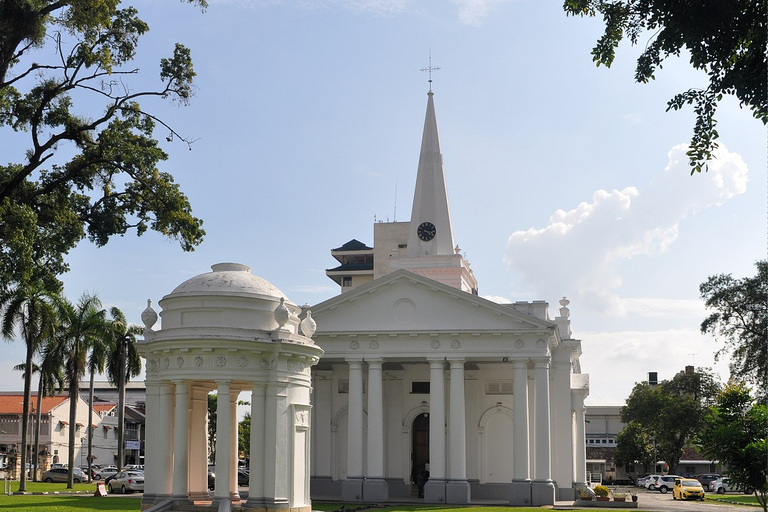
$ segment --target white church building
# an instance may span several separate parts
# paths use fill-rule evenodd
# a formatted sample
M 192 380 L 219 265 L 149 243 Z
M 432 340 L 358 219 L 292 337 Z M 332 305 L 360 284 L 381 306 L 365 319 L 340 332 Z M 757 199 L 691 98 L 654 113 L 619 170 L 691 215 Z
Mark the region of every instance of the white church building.
M 574 486 L 586 482 L 584 401 L 589 391 L 589 377 L 580 371 L 581 341 L 572 338 L 567 299 L 561 300 L 558 314 L 552 319 L 546 301 L 499 304 L 478 296 L 478 285 L 471 269 L 454 240 L 433 99 L 430 88 L 410 222 L 375 223 L 373 248 L 354 239 L 331 252 L 340 264 L 326 274 L 341 286 L 341 294 L 311 308 L 318 327 L 313 339 L 325 352 L 312 372 L 310 495 L 341 497 L 344 501 L 375 502 L 417 495 L 420 480 L 424 482 L 424 502 L 461 504 L 480 499 L 508 499 L 511 505 L 546 505 L 574 498 Z

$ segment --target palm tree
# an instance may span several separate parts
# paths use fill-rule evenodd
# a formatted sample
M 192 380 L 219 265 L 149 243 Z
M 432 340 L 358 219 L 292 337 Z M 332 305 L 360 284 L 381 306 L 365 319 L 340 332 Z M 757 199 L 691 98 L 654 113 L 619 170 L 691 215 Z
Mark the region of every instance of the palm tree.
M 42 398 L 46 396 L 51 396 L 63 389 L 65 377 L 63 373 L 63 368 L 60 355 L 57 351 L 58 347 L 54 341 L 50 340 L 40 350 L 41 362 L 40 360 L 37 400 L 37 407 L 34 438 L 34 453 L 38 455 L 42 404 Z M 33 481 L 37 480 L 38 461 L 38 457 L 34 457 L 34 466 Z
M 103 373 L 105 369 L 106 361 L 108 354 L 110 350 L 111 340 L 108 332 L 102 337 L 93 338 L 87 363 L 90 375 L 89 384 L 89 394 L 88 405 L 89 403 L 87 436 L 88 442 L 88 450 L 87 459 L 88 473 L 87 477 L 89 482 L 91 482 L 93 454 L 93 413 L 94 391 L 94 378 L 96 373 Z
M 79 396 L 79 383 L 87 369 L 87 355 L 90 346 L 105 336 L 106 330 L 105 312 L 101 307 L 101 303 L 97 296 L 84 293 L 79 300 L 77 306 L 67 302 L 64 308 L 64 323 L 60 340 L 64 363 L 66 379 L 68 384 L 70 406 L 69 423 L 70 427 L 68 453 L 69 466 L 67 488 L 73 488 L 73 480 L 77 409 L 77 403 Z
M 18 333 L 26 344 L 23 409 L 22 416 L 22 430 L 21 469 L 19 491 L 26 491 L 27 448 L 26 443 L 29 424 L 29 413 L 31 398 L 31 383 L 33 363 L 33 357 L 43 340 L 51 338 L 55 332 L 57 323 L 56 306 L 57 296 L 51 292 L 40 282 L 18 284 L 15 288 L 0 290 L 0 310 L 2 314 L 0 329 L 0 334 L 6 341 L 12 341 Z
M 35 415 L 34 432 L 34 444 L 31 453 L 32 459 L 32 481 L 37 481 L 38 463 L 38 457 L 34 456 L 39 453 L 39 439 L 41 419 L 42 399 L 45 396 L 49 396 L 62 389 L 64 377 L 62 373 L 62 369 L 58 355 L 55 350 L 57 346 L 53 343 L 47 343 L 38 349 L 41 359 L 40 365 L 32 362 L 32 374 L 37 373 L 39 377 L 38 381 L 37 400 L 37 409 L 33 409 L 31 413 Z M 13 367 L 14 371 L 26 372 L 26 364 L 22 363 Z
M 124 421 L 125 405 L 125 387 L 130 378 L 138 376 L 141 370 L 141 359 L 136 346 L 137 336 L 144 332 L 140 326 L 129 326 L 123 313 L 118 307 L 110 308 L 111 322 L 110 336 L 112 340 L 110 344 L 112 352 L 108 358 L 107 369 L 108 380 L 118 388 L 118 470 L 122 469 L 125 459 Z

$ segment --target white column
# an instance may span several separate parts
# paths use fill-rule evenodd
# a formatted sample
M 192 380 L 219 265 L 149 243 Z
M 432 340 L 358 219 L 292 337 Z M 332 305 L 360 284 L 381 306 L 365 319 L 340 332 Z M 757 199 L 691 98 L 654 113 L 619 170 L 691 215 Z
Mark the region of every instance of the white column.
M 550 377 L 549 373 L 550 364 L 549 359 L 540 359 L 535 361 L 534 381 L 535 391 L 535 456 L 534 479 L 532 486 L 532 506 L 555 505 L 555 491 L 554 484 L 551 478 L 551 447 L 550 398 L 549 383 Z
M 346 501 L 359 501 L 363 499 L 362 491 L 363 469 L 363 365 L 362 361 L 348 361 L 349 369 L 348 443 L 347 479 L 342 485 L 342 498 Z
M 551 455 L 550 438 L 549 434 L 550 430 L 550 406 L 549 383 L 549 362 L 546 360 L 537 360 L 535 363 L 535 375 L 534 373 L 536 406 L 535 413 L 535 422 L 537 434 L 536 439 L 536 465 L 534 478 L 538 481 L 551 481 Z
M 188 485 L 189 477 L 189 437 L 190 387 L 187 381 L 179 380 L 175 382 L 176 389 L 174 423 L 174 451 L 173 455 L 174 459 L 173 474 L 173 497 L 179 499 L 187 499 L 189 489 Z
M 215 472 L 216 476 L 214 496 L 215 500 L 229 499 L 230 470 L 231 466 L 230 438 L 231 430 L 230 426 L 231 422 L 231 404 L 230 400 L 231 382 L 228 380 L 217 381 L 217 397 L 216 460 Z
M 513 481 L 530 481 L 529 442 L 528 393 L 527 386 L 528 382 L 527 375 L 527 360 L 514 360 L 513 365 L 514 370 L 513 393 Z
M 367 457 L 367 478 L 382 479 L 384 475 L 383 405 L 382 386 L 382 364 L 381 360 L 368 361 L 368 418 Z
M 466 439 L 464 381 L 464 360 L 450 360 L 450 417 L 449 422 L 450 444 L 449 442 L 451 456 L 450 469 L 448 476 L 450 480 L 466 480 Z
M 230 393 L 230 481 L 229 487 L 230 491 L 230 499 L 236 501 L 240 500 L 238 485 L 238 475 L 237 471 L 239 466 L 238 447 L 239 440 L 237 414 L 237 399 L 239 395 L 239 390 L 231 390 Z
M 251 403 L 251 425 L 249 479 L 249 489 L 248 506 L 256 507 L 265 503 L 264 497 L 265 486 L 265 427 L 264 429 L 266 412 L 265 405 L 265 384 L 258 382 L 254 382 L 253 387 Z
M 382 366 L 382 359 L 367 360 L 368 364 L 368 411 L 367 462 L 366 479 L 364 483 L 364 497 L 365 501 L 382 502 L 388 498 L 388 489 L 384 476 L 384 436 Z
M 159 436 L 161 428 L 160 417 L 160 382 L 152 381 L 145 381 L 146 391 L 146 427 L 149 434 L 145 436 L 145 489 L 143 499 L 148 501 L 154 498 L 160 491 L 161 469 L 163 461 L 161 461 L 160 456 Z
M 207 412 L 207 403 L 208 389 L 192 385 L 191 394 L 191 409 L 189 439 L 189 495 L 191 500 L 208 499 L 207 475 L 207 427 L 208 423 Z
M 174 460 L 172 448 L 174 444 L 174 419 L 173 415 L 174 407 L 174 396 L 175 388 L 173 384 L 168 381 L 161 381 L 160 386 L 159 409 L 159 423 L 157 448 L 158 452 L 157 460 L 163 469 L 158 479 L 158 496 L 163 497 L 171 497 L 173 490 Z
M 446 503 L 466 504 L 470 502 L 470 487 L 466 477 L 466 432 L 464 358 L 455 360 L 449 360 L 450 366 L 450 412 L 449 423 L 450 469 L 446 486 Z
M 583 399 L 580 399 L 581 404 L 576 404 L 574 418 L 575 425 L 574 434 L 574 454 L 575 472 L 574 470 L 575 483 L 580 484 L 586 484 L 586 467 L 585 436 L 585 409 L 583 405 Z
M 425 502 L 432 503 L 438 503 L 445 502 L 446 456 L 445 416 L 446 418 L 445 401 L 444 360 L 440 359 L 429 360 L 430 370 L 430 410 L 429 414 L 430 426 L 429 455 L 430 470 L 429 479 L 425 487 Z

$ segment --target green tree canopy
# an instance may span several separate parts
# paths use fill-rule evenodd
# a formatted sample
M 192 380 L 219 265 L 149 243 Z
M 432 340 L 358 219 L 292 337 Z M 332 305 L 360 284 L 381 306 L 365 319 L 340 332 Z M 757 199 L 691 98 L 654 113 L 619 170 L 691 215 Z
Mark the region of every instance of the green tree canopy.
M 637 62 L 635 80 L 643 84 L 654 79 L 668 57 L 688 53 L 692 67 L 708 74 L 707 88 L 691 88 L 676 95 L 668 102 L 667 110 L 677 110 L 693 104 L 696 120 L 688 154 L 693 173 L 706 169 L 706 161 L 711 158 L 718 136 L 715 114 L 719 103 L 725 95 L 732 95 L 758 119 L 768 124 L 768 67 L 766 63 L 766 15 L 768 4 L 767 0 L 699 0 L 688 2 L 672 0 L 564 0 L 564 9 L 567 14 L 577 16 L 602 16 L 606 30 L 592 50 L 593 61 L 609 67 L 614 62 L 616 48 L 625 37 L 634 45 L 640 43 L 645 47 Z
M 756 261 L 757 275 L 737 280 L 730 274 L 722 274 L 711 276 L 700 287 L 700 294 L 707 308 L 714 311 L 701 323 L 701 333 L 710 333 L 724 341 L 724 347 L 716 353 L 716 359 L 726 354 L 730 356 L 730 369 L 733 377 L 752 383 L 765 401 L 768 397 L 768 260 Z
M 141 236 L 148 228 L 180 241 L 183 250 L 192 250 L 203 238 L 202 221 L 192 216 L 190 203 L 170 174 L 159 171 L 157 164 L 168 157 L 152 134 L 158 123 L 180 140 L 187 140 L 139 105 L 140 99 L 167 98 L 185 105 L 191 97 L 194 72 L 189 50 L 178 44 L 160 63 L 156 90 L 133 90 L 129 78 L 139 70 L 128 67 L 134 57 L 139 37 L 149 29 L 133 7 L 120 8 L 120 0 L 0 0 L 0 128 L 29 134 L 26 155 L 18 162 L 0 162 L 0 282 L 5 283 L 43 279 L 51 290 L 61 288 L 56 276 L 68 270 L 63 256 L 85 237 L 98 245 L 105 245 L 112 235 L 123 235 L 133 228 Z M 85 105 L 101 102 L 102 108 L 89 112 Z M 205 8 L 206 0 L 182 0 Z
M 768 512 L 768 445 L 766 437 L 768 430 L 768 407 L 764 404 L 756 404 L 750 395 L 749 388 L 743 384 L 732 382 L 717 396 L 717 401 L 706 416 L 701 438 L 702 447 L 705 454 L 727 465 L 731 482 L 745 489 L 753 489 L 756 497 L 765 512 Z
M 710 370 L 701 369 L 697 370 L 680 372 L 671 379 L 654 386 L 644 383 L 636 384 L 621 411 L 621 420 L 637 435 L 642 435 L 646 446 L 639 449 L 624 445 L 629 441 L 629 435 L 619 435 L 617 452 L 648 457 L 644 450 L 650 449 L 647 445 L 651 442 L 658 460 L 664 460 L 669 464 L 670 472 L 674 474 L 685 446 L 697 436 L 704 424 L 704 418 L 709 406 L 713 403 L 720 387 Z M 635 462 L 644 462 L 641 458 Z

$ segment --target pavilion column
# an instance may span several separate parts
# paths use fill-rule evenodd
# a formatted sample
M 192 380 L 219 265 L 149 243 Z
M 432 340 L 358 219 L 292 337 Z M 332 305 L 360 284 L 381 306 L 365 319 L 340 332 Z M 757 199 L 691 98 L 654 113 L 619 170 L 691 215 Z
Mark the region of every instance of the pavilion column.
M 216 458 L 215 473 L 216 475 L 214 497 L 215 501 L 230 501 L 230 480 L 231 458 L 230 444 L 231 428 L 231 402 L 229 398 L 231 390 L 231 381 L 227 380 L 217 381 L 217 399 Z
M 583 402 L 583 397 L 573 396 L 574 406 L 574 462 L 575 466 L 574 471 L 575 482 L 574 483 L 576 487 L 587 484 L 586 479 L 586 453 L 585 430 L 585 408 Z
M 174 450 L 173 457 L 174 461 L 173 468 L 173 495 L 175 499 L 187 500 L 189 493 L 189 425 L 190 403 L 190 385 L 188 381 L 178 380 L 174 381 L 176 389 L 174 416 Z
M 265 457 L 264 461 L 265 475 L 264 495 L 267 509 L 288 507 L 291 477 L 289 472 L 290 463 L 285 454 L 290 453 L 289 423 L 286 419 L 288 396 L 288 382 L 277 382 L 277 377 L 273 376 L 266 388 L 265 405 Z
M 155 498 L 158 493 L 159 495 L 162 473 L 160 470 L 162 462 L 159 459 L 161 451 L 159 444 L 159 440 L 156 435 L 146 436 L 145 447 L 145 484 L 144 499 L 150 500 Z M 146 416 L 147 428 L 150 432 L 157 433 L 161 431 L 160 416 L 160 382 L 152 381 L 145 381 L 146 391 Z
M 444 361 L 442 357 L 438 359 L 428 359 L 430 367 L 430 410 L 429 414 L 430 430 L 429 448 L 430 466 L 429 479 L 425 486 L 425 503 L 445 503 L 446 465 L 446 446 L 445 423 L 446 414 L 445 407 L 445 390 Z
M 169 497 L 173 494 L 174 457 L 172 448 L 174 445 L 174 419 L 173 415 L 174 407 L 174 396 L 175 388 L 173 384 L 168 381 L 161 381 L 159 388 L 160 392 L 159 401 L 158 421 L 159 427 L 157 431 L 158 437 L 156 446 L 158 451 L 156 459 L 160 466 L 164 469 L 158 477 L 158 497 Z
M 535 442 L 535 458 L 534 479 L 532 489 L 534 506 L 549 505 L 554 505 L 555 499 L 555 493 L 554 484 L 551 479 L 550 408 L 550 363 L 548 358 L 536 360 L 534 373 L 535 399 L 535 427 L 536 431 Z
M 265 504 L 265 433 L 266 399 L 264 383 L 254 382 L 251 403 L 251 425 L 249 477 L 249 496 L 245 506 L 255 508 L 263 508 Z
M 388 497 L 388 488 L 384 473 L 384 431 L 383 408 L 382 363 L 381 359 L 368 360 L 368 420 L 367 425 L 368 429 L 367 442 L 367 468 L 363 494 L 365 501 L 376 502 L 385 502 Z
M 238 485 L 239 452 L 238 447 L 239 437 L 238 432 L 237 409 L 237 399 L 239 395 L 239 390 L 230 389 L 230 465 L 230 481 L 229 485 L 230 493 L 230 499 L 236 502 L 240 500 Z
M 530 456 L 529 415 L 528 391 L 528 368 L 526 360 L 513 360 L 513 367 L 513 480 L 511 489 L 510 506 L 531 506 Z
M 464 358 L 450 361 L 450 392 L 449 396 L 450 410 L 449 424 L 450 468 L 446 485 L 446 503 L 465 504 L 470 503 L 470 487 L 466 477 L 466 416 L 464 370 Z
M 348 449 L 347 478 L 342 484 L 342 500 L 347 501 L 359 501 L 363 500 L 363 434 L 363 361 L 348 361 L 349 369 L 349 395 L 348 418 Z
M 208 499 L 207 466 L 207 437 L 208 415 L 207 404 L 208 389 L 192 385 L 191 392 L 191 420 L 189 435 L 189 495 L 192 500 Z

